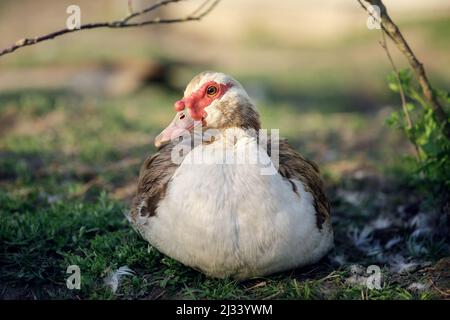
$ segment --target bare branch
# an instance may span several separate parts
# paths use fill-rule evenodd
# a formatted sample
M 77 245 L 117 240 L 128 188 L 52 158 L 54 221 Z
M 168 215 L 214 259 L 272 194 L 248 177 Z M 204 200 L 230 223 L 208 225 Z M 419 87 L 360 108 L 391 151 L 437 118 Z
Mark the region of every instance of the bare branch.
M 413 70 L 416 78 L 421 88 L 423 94 L 425 98 L 430 105 L 434 112 L 436 121 L 441 125 L 447 138 L 450 139 L 450 123 L 448 120 L 448 116 L 445 111 L 444 108 L 439 101 L 429 81 L 422 63 L 417 58 L 403 36 L 398 27 L 392 20 L 388 14 L 387 10 L 381 0 L 363 0 L 372 5 L 378 6 L 380 10 L 380 22 L 383 32 L 392 40 L 399 50 L 406 58 L 409 64 Z M 358 0 L 362 7 L 373 17 L 374 17 L 368 9 L 368 7 L 363 4 L 361 0 Z
M 381 32 L 382 39 L 380 42 L 381 47 L 384 49 L 389 60 L 395 75 L 400 94 L 403 112 L 407 121 L 407 128 L 410 130 L 413 126 L 408 109 L 405 95 L 399 72 L 390 53 L 386 40 L 384 32 Z M 411 140 L 416 152 L 417 159 L 420 161 L 421 160 L 420 151 L 418 146 L 414 138 Z M 409 134 L 414 135 L 414 132 L 409 132 Z
M 83 30 L 102 28 L 110 28 L 115 29 L 120 28 L 139 27 L 148 25 L 163 24 L 169 24 L 193 21 L 199 21 L 213 10 L 220 1 L 221 0 L 207 0 L 197 7 L 194 13 L 187 15 L 183 17 L 168 19 L 155 18 L 137 22 L 129 22 L 138 17 L 140 17 L 163 6 L 183 1 L 186 0 L 163 0 L 149 6 L 138 12 L 132 12 L 132 7 L 129 1 L 129 14 L 123 18 L 119 20 L 107 22 L 100 22 L 83 24 L 77 29 L 61 29 L 42 36 L 31 38 L 25 38 L 18 41 L 12 45 L 0 51 L 0 57 L 13 52 L 20 48 L 36 44 L 40 42 L 47 41 L 66 34 Z

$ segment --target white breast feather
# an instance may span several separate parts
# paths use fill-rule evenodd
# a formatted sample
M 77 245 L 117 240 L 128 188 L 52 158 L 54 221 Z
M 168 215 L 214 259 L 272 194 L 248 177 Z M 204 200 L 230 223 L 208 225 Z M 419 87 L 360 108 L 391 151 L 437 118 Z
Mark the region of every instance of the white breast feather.
M 247 152 L 249 146 L 258 153 L 256 139 L 242 133 L 236 145 L 220 140 L 209 145 L 199 146 L 189 153 L 174 175 L 167 191 L 166 197 L 160 202 L 156 215 L 146 220 L 143 234 L 146 239 L 164 253 L 194 268 L 199 268 L 207 274 L 220 277 L 232 276 L 239 278 L 268 274 L 315 262 L 329 250 L 333 242 L 333 235 L 329 223 L 324 223 L 321 231 L 317 227 L 312 195 L 306 191 L 301 181 L 293 180 L 297 188 L 297 193 L 293 192 L 292 185 L 280 175 L 261 175 L 259 164 L 215 164 L 215 159 L 224 145 L 237 154 Z M 192 157 L 203 157 L 204 162 L 212 164 L 191 164 Z

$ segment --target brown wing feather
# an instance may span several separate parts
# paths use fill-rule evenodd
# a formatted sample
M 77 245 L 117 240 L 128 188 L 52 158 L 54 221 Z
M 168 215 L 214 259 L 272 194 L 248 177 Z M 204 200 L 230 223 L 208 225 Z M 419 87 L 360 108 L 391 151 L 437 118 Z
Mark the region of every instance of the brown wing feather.
M 138 215 L 143 216 L 155 216 L 158 202 L 164 197 L 169 181 L 178 167 L 171 159 L 171 155 L 173 144 L 170 143 L 160 148 L 159 152 L 154 155 L 147 158 L 141 167 L 138 185 L 137 192 L 132 204 L 131 218 L 135 221 Z
M 325 194 L 323 184 L 317 164 L 303 157 L 298 153 L 288 144 L 287 140 L 284 139 L 279 142 L 279 173 L 292 184 L 294 193 L 297 192 L 295 185 L 291 180 L 292 178 L 299 180 L 304 184 L 305 190 L 313 195 L 316 212 L 316 222 L 319 229 L 320 229 L 325 221 L 329 219 L 330 211 L 329 203 Z M 268 148 L 268 152 L 270 152 L 270 145 Z

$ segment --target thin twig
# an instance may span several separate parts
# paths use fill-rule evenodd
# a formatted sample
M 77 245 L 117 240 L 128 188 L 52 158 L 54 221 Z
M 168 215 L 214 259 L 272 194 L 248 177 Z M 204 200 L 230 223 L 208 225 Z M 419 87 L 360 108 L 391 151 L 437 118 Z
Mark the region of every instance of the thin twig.
M 414 134 L 411 130 L 413 126 L 407 106 L 406 98 L 398 69 L 397 69 L 389 50 L 386 40 L 384 31 L 382 31 L 381 36 L 382 40 L 380 42 L 381 47 L 383 48 L 387 56 L 395 75 L 396 79 L 399 89 L 401 100 L 403 112 L 407 121 L 408 134 L 412 135 L 411 136 L 411 141 L 414 146 L 416 153 L 417 158 L 419 161 L 421 160 L 419 148 L 414 138 Z
M 132 19 L 145 14 L 149 12 L 153 11 L 158 8 L 169 4 L 184 1 L 182 0 L 164 0 L 156 3 L 147 7 L 142 10 L 137 12 L 133 12 L 131 4 L 131 1 L 129 1 L 130 14 L 121 20 L 124 24 L 125 23 Z
M 115 29 L 120 28 L 139 27 L 148 25 L 163 24 L 169 24 L 193 21 L 199 21 L 213 10 L 220 1 L 221 0 L 215 0 L 210 4 L 210 0 L 203 2 L 195 11 L 196 14 L 190 14 L 184 17 L 167 19 L 155 18 L 138 22 L 129 22 L 133 19 L 155 10 L 166 5 L 179 2 L 185 0 L 163 0 L 145 8 L 138 12 L 131 12 L 125 17 L 119 20 L 107 22 L 101 22 L 82 24 L 78 29 L 69 29 L 67 28 L 52 32 L 45 35 L 32 38 L 25 38 L 18 41 L 12 45 L 0 51 L 0 56 L 12 53 L 18 49 L 45 41 L 53 39 L 62 35 L 83 30 L 102 28 L 108 28 Z M 132 11 L 132 7 L 130 5 L 128 10 Z
M 202 5 L 201 5 L 197 8 L 189 15 L 194 16 L 195 16 L 199 15 L 204 16 L 210 12 L 214 7 L 217 3 L 212 5 L 209 9 L 200 14 L 201 10 L 202 12 L 203 8 L 212 0 L 205 0 Z
M 380 24 L 382 29 L 390 38 L 395 44 L 399 50 L 405 56 L 414 72 L 416 78 L 421 88 L 423 95 L 430 105 L 434 112 L 435 118 L 436 120 L 442 128 L 444 133 L 449 140 L 450 138 L 450 123 L 448 120 L 448 116 L 446 112 L 437 97 L 436 94 L 431 85 L 426 74 L 423 64 L 417 58 L 397 26 L 390 17 L 385 6 L 381 0 L 363 0 L 366 2 L 374 6 L 378 6 L 380 10 L 380 16 L 377 20 Z M 373 18 L 375 16 L 369 11 L 369 7 L 363 4 L 361 0 L 357 0 L 366 12 L 367 11 Z
M 399 87 L 399 91 L 401 99 L 403 110 L 404 111 L 407 122 L 408 129 L 412 129 L 412 123 L 406 105 L 406 100 L 404 92 L 399 73 L 393 60 L 387 45 L 384 32 L 382 32 L 381 35 L 382 39 L 380 43 L 381 47 L 384 49 L 392 68 L 396 77 L 397 82 Z

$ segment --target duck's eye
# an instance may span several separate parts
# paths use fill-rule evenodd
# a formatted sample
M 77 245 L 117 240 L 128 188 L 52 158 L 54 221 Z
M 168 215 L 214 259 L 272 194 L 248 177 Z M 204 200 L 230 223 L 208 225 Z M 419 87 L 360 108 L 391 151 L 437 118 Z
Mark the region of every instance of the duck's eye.
M 209 86 L 207 89 L 207 91 L 206 91 L 208 96 L 214 96 L 217 92 L 217 90 L 218 92 L 217 87 L 213 86 Z

